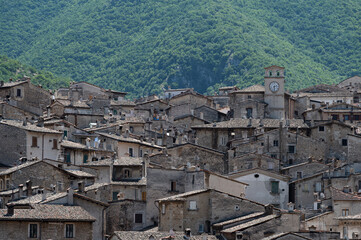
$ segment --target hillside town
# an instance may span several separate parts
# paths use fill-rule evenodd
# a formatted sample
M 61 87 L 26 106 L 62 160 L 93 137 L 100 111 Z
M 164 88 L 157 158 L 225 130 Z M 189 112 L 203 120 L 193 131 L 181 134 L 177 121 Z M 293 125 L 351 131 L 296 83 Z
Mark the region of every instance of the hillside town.
M 290 93 L 285 88 L 285 82 L 293 82 L 285 74 L 285 68 L 273 65 L 264 69 L 264 84 L 240 89 L 236 86 L 221 87 L 214 96 L 205 96 L 191 88 L 177 89 L 166 88 L 161 94 L 149 96 L 132 101 L 127 98 L 127 93 L 104 88 L 85 82 L 72 82 L 68 87 L 51 91 L 34 84 L 27 78 L 0 83 L 0 239 L 10 239 L 151 240 L 181 239 L 204 240 L 296 240 L 361 239 L 361 140 L 361 76 L 354 76 L 333 85 L 320 84 Z

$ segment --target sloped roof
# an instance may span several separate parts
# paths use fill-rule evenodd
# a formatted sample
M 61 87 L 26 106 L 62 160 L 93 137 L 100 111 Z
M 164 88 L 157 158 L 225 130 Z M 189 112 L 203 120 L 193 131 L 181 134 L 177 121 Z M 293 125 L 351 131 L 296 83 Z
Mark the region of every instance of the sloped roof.
M 174 232 L 174 234 L 172 238 L 170 238 L 171 236 L 169 232 L 149 231 L 115 231 L 112 236 L 112 238 L 116 236 L 118 240 L 147 240 L 152 236 L 153 236 L 155 240 L 169 239 L 176 240 L 184 240 L 184 233 L 182 232 Z M 212 235 L 202 234 L 203 235 L 192 236 L 186 239 L 193 240 L 201 240 L 205 239 L 210 240 L 217 240 L 216 236 Z M 206 236 L 206 238 L 203 237 Z
M 203 193 L 210 191 L 210 189 L 201 189 L 203 190 L 198 190 L 190 191 L 185 193 L 179 194 L 172 196 L 164 198 L 163 198 L 156 200 L 160 202 L 165 201 L 185 201 L 187 197 L 198 194 Z
M 45 133 L 58 134 L 63 134 L 59 131 L 53 130 L 43 127 L 39 127 L 35 125 L 28 122 L 27 122 L 26 126 L 24 126 L 23 121 L 9 120 L 4 120 L 4 119 L 0 121 L 0 124 L 11 126 L 21 129 L 33 132 Z
M 279 128 L 281 121 L 283 124 L 283 126 L 285 126 L 287 121 L 289 121 L 289 127 L 292 128 L 297 128 L 299 127 L 304 128 L 308 128 L 308 125 L 301 119 L 290 119 L 286 121 L 287 120 L 273 119 L 245 119 L 238 118 L 227 121 L 226 121 L 215 123 L 201 125 L 193 126 L 190 128 L 197 129 L 202 129 L 210 128 L 208 129 L 221 128 L 226 128 L 224 129 L 232 128 L 236 129 L 241 128 L 259 128 L 261 123 L 264 128 Z
M 0 221 L 17 221 L 21 220 L 26 221 L 59 221 L 63 222 L 65 221 L 80 222 L 78 221 L 94 222 L 96 219 L 93 217 L 86 211 L 82 208 L 78 206 L 49 205 L 45 204 L 34 204 L 31 209 L 14 209 L 14 215 L 8 215 L 6 209 L 0 209 Z
M 265 92 L 265 87 L 262 85 L 256 84 L 258 85 L 253 85 L 249 87 L 239 90 L 232 92 L 233 93 L 239 93 L 254 92 Z
M 153 144 L 143 141 L 133 138 L 129 137 L 125 137 L 117 135 L 109 134 L 98 132 L 97 132 L 99 135 L 113 139 L 121 142 L 125 142 L 138 144 L 143 145 L 149 147 L 160 149 L 163 149 L 163 147 Z
M 335 201 L 361 201 L 361 196 L 356 194 L 346 193 L 340 190 L 333 187 L 331 187 L 331 191 L 332 199 Z
M 228 176 L 233 179 L 244 176 L 257 173 L 272 177 L 286 182 L 289 180 L 289 176 L 283 175 L 273 171 L 261 169 L 262 168 L 252 168 L 254 169 L 249 169 L 236 172 L 232 173 L 231 172 Z
M 212 227 L 220 227 L 231 224 L 247 220 L 252 218 L 259 217 L 265 214 L 264 212 L 256 212 L 251 214 L 250 214 L 240 217 L 225 221 L 220 222 L 212 225 L 214 226 Z
M 271 214 L 273 215 L 268 215 L 264 217 L 258 218 L 254 220 L 248 221 L 250 222 L 243 223 L 233 227 L 225 229 L 220 232 L 224 233 L 232 233 L 237 231 L 241 231 L 250 227 L 252 227 L 269 221 L 276 218 L 278 216 L 275 214 Z

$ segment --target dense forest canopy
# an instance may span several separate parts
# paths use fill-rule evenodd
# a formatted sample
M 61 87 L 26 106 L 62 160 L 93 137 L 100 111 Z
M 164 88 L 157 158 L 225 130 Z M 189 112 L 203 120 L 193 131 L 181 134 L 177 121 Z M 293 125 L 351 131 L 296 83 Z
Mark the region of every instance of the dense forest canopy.
M 320 83 L 334 83 L 351 76 L 361 74 L 361 1 L 357 0 L 336 1 L 298 0 L 294 1 L 282 0 L 133 0 L 117 1 L 113 0 L 0 0 L 2 8 L 0 10 L 0 53 L 42 70 L 50 71 L 57 75 L 77 81 L 88 81 L 101 86 L 129 92 L 136 96 L 140 96 L 157 93 L 166 86 L 179 87 L 193 87 L 201 93 L 210 93 L 219 87 L 227 85 L 249 86 L 263 81 L 263 67 L 275 64 L 286 67 L 286 87 L 292 90 Z

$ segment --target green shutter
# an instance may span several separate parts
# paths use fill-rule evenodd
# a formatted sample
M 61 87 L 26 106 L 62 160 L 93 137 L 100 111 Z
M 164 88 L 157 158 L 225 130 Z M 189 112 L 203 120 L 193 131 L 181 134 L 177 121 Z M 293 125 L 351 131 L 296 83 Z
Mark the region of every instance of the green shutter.
M 83 157 L 83 163 L 87 163 L 88 157 L 88 155 L 86 153 Z
M 274 182 L 270 182 L 272 183 L 272 187 L 271 192 L 274 193 L 278 193 L 279 191 L 279 182 L 273 181 Z

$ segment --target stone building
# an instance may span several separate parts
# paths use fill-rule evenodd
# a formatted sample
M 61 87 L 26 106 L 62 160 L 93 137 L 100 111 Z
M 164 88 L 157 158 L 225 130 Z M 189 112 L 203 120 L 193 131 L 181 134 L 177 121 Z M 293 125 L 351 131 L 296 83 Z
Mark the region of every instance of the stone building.
M 6 151 L 0 151 L 0 163 L 1 163 L 10 167 L 18 164 L 20 158 L 28 159 L 45 159 L 58 160 L 60 153 L 60 142 L 62 138 L 62 134 L 61 132 L 45 128 L 40 125 L 36 125 L 28 123 L 27 120 L 23 121 L 5 120 L 4 119 L 0 121 L 0 135 L 1 139 L 6 139 L 6 141 L 0 141 L 0 149 L 6 149 Z
M 335 104 L 323 106 L 318 108 L 307 110 L 303 113 L 303 118 L 307 121 L 312 121 L 310 120 L 317 121 L 338 120 L 344 122 L 357 122 L 361 121 L 361 107 L 346 103 L 335 103 Z
M 176 231 L 183 231 L 189 227 L 191 230 L 192 234 L 196 235 L 205 232 L 212 232 L 211 225 L 220 221 L 229 219 L 256 212 L 264 211 L 264 205 L 242 198 L 229 195 L 216 190 L 206 189 L 204 190 L 197 190 L 180 194 L 165 198 L 158 199 L 157 201 L 159 205 L 159 231 L 168 231 L 168 229 L 173 229 Z
M 169 100 L 169 105 L 170 103 L 171 107 L 169 111 L 169 116 L 175 117 L 182 116 L 188 114 L 192 114 L 193 110 L 197 108 L 203 106 L 213 107 L 213 103 L 212 99 L 209 98 L 192 90 L 193 91 L 187 91 L 177 95 L 173 97 Z
M 9 205 L 7 210 L 0 210 L 0 239 L 51 239 L 64 239 L 93 240 L 93 228 L 92 224 L 96 219 L 81 207 L 77 206 L 45 205 L 41 204 L 35 204 L 26 208 L 22 207 L 18 208 Z
M 41 86 L 37 86 L 31 83 L 30 78 L 26 78 L 16 81 L 11 81 L 4 84 L 4 81 L 0 81 L 0 99 L 6 100 L 9 105 L 16 107 L 37 116 L 42 116 L 46 108 L 50 104 L 51 98 L 51 93 L 47 90 L 43 89 Z
M 269 170 L 273 171 L 278 172 L 280 167 L 280 161 L 277 159 L 264 154 L 252 153 L 248 153 L 234 157 L 234 151 L 229 151 L 228 154 L 228 158 L 229 172 L 235 172 L 244 170 L 248 169 L 259 168 L 265 170 Z
M 219 151 L 198 145 L 190 143 L 184 143 L 172 147 L 168 147 L 166 151 L 162 154 L 158 154 L 150 155 L 149 158 L 150 162 L 158 164 L 166 168 L 172 168 L 170 167 L 179 168 L 188 165 L 198 166 L 200 168 L 210 170 L 210 171 L 222 174 L 227 172 L 227 164 L 225 160 L 225 156 L 223 152 L 219 152 Z

